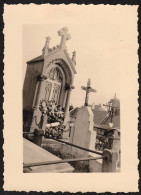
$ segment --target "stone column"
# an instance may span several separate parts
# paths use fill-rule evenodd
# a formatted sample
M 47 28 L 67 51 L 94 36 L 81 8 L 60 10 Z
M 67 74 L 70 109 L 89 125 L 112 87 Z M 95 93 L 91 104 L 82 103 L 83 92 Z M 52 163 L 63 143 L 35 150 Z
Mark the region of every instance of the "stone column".
M 102 167 L 102 172 L 115 172 L 117 171 L 116 166 L 118 158 L 118 155 L 116 151 L 112 150 L 107 150 L 107 149 L 103 151 L 103 155 L 101 156 L 103 156 Z
M 41 126 L 42 130 L 45 132 L 47 121 L 47 117 L 48 119 L 47 114 L 46 114 L 42 116 L 43 118 L 43 120 Z
M 120 167 L 120 138 L 119 134 L 117 130 L 114 130 L 113 141 L 112 150 L 116 151 L 118 155 L 117 166 L 118 167 Z
M 65 125 L 68 121 L 68 119 L 69 115 L 68 117 L 69 111 L 69 109 L 70 97 L 72 89 L 74 89 L 74 86 L 70 85 L 71 86 L 67 86 L 66 89 L 68 90 L 66 99 L 65 108 L 65 118 L 64 123 Z
M 48 78 L 44 75 L 39 75 L 37 79 L 38 81 L 36 95 L 34 102 L 34 104 L 33 109 L 37 109 L 38 110 L 39 109 L 40 99 L 42 89 L 43 85 L 43 81 L 47 79 Z
M 40 121 L 41 114 L 39 110 L 40 100 L 42 92 L 43 84 L 44 80 L 45 80 L 48 78 L 44 75 L 39 75 L 37 79 L 38 81 L 37 88 L 34 101 L 33 108 L 33 114 L 32 123 L 30 129 L 31 132 L 33 132 L 36 127 L 37 129 L 37 125 L 36 122 L 39 123 Z
M 35 129 L 34 132 L 33 142 L 39 146 L 43 145 L 42 144 L 42 143 L 44 132 L 42 129 Z

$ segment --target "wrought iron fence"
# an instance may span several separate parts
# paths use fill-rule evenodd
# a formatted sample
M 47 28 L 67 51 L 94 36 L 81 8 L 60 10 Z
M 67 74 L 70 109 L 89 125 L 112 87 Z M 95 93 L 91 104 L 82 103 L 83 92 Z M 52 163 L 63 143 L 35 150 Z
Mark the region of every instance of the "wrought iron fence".
M 95 149 L 99 151 L 103 151 L 105 149 L 112 149 L 113 141 L 113 139 L 109 137 L 105 137 L 101 135 L 97 135 L 96 140 Z
M 104 151 L 102 150 L 107 149 L 112 150 L 113 146 L 113 141 L 114 139 L 118 139 L 120 138 L 116 138 L 114 137 L 115 129 L 98 129 L 97 127 L 97 131 L 96 129 L 97 133 L 95 147 L 95 149 L 99 151 Z

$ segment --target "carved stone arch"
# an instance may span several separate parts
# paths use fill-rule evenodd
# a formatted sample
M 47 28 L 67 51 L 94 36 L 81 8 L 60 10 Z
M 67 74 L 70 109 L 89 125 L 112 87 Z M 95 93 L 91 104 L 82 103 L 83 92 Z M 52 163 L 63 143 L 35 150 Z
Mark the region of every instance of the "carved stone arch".
M 63 77 L 61 88 L 61 91 L 60 92 L 58 104 L 65 108 L 65 111 L 68 106 L 69 99 L 70 93 L 70 86 L 72 86 L 73 82 L 73 73 L 69 66 L 69 65 L 65 60 L 61 58 L 56 58 L 58 59 L 53 59 L 48 63 L 46 64 L 44 69 L 43 74 L 47 76 L 47 79 L 51 70 L 52 72 L 52 69 L 58 68 L 61 73 Z
M 51 70 L 47 73 L 47 78 L 52 80 L 56 80 L 58 83 L 62 83 L 64 79 L 64 77 L 63 73 L 59 67 L 55 66 L 53 66 Z
M 58 65 L 58 64 L 51 63 L 50 66 L 48 66 L 47 70 L 46 68 L 45 75 L 48 77 L 46 78 L 54 79 L 50 77 L 54 76 L 54 72 L 58 72 L 60 74 L 58 75 L 60 78 L 58 78 L 58 83 L 59 82 L 61 82 L 65 84 L 65 78 L 66 80 L 65 76 L 66 77 L 64 72 L 62 68 L 59 66 Z M 59 80 L 60 79 L 60 81 Z
M 46 67 L 44 73 L 46 75 L 48 75 L 48 73 L 51 69 L 53 66 L 57 66 L 61 68 L 64 73 L 65 77 L 65 84 L 67 85 L 71 85 L 72 83 L 72 73 L 68 65 L 65 61 L 66 60 L 60 59 L 55 59 L 51 61 L 46 65 Z

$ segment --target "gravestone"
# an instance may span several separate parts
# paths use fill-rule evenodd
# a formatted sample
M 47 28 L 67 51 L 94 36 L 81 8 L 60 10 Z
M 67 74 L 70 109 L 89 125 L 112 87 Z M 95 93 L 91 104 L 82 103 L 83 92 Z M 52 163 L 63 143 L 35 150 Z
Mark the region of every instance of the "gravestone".
M 82 106 L 78 111 L 77 113 L 75 122 L 73 127 L 71 128 L 70 143 L 83 147 L 89 149 L 93 150 L 95 149 L 96 133 L 93 129 L 94 122 L 93 121 L 93 113 L 90 107 L 86 106 Z M 87 151 L 82 150 L 75 147 L 70 146 L 70 153 L 75 156 L 79 156 L 86 157 L 90 155 L 91 154 Z

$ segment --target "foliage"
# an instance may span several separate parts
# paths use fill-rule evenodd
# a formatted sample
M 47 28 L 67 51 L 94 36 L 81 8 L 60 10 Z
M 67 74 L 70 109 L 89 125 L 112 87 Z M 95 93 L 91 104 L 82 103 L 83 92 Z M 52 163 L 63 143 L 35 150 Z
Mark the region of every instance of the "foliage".
M 114 133 L 114 131 L 110 130 L 112 131 L 109 131 L 103 130 L 103 134 L 97 132 L 96 141 L 95 148 L 97 149 L 95 150 L 102 151 L 105 149 L 112 149 L 113 141 L 113 137 L 112 137 Z
M 112 144 L 113 140 L 111 138 L 100 136 L 98 137 L 97 135 L 95 147 L 97 149 L 95 150 L 102 151 L 105 149 L 112 149 Z
M 67 146 L 66 145 L 57 143 L 56 145 L 54 144 L 47 144 L 43 145 L 43 148 L 50 152 L 58 157 L 62 159 L 70 159 L 77 158 L 71 154 L 67 152 L 68 150 Z M 75 162 L 69 162 L 69 163 L 73 168 L 74 166 L 74 172 L 90 172 L 89 165 L 89 161 L 77 161 Z M 78 157 L 79 159 L 79 156 Z
M 46 131 L 45 136 L 49 138 L 62 138 L 63 132 L 63 131 L 65 127 L 63 124 L 65 116 L 64 113 L 64 108 L 63 108 L 59 105 L 56 104 L 54 100 L 50 101 L 42 100 L 41 104 L 40 105 L 40 110 L 42 113 L 42 115 L 46 115 L 45 114 L 48 116 L 47 119 L 47 124 L 50 124 L 50 126 L 46 128 Z

